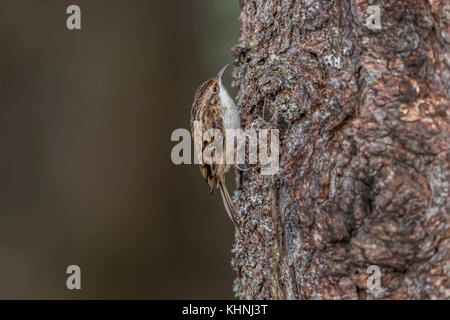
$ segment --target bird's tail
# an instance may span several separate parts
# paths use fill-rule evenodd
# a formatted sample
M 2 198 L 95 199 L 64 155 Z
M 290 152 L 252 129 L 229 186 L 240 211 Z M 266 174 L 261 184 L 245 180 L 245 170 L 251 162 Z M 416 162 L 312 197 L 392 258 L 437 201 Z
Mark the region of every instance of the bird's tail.
M 239 231 L 239 226 L 237 222 L 237 212 L 229 194 L 223 178 L 221 178 L 218 183 L 218 187 L 222 196 L 223 202 L 228 215 L 232 221 L 235 227 L 236 231 L 240 232 Z

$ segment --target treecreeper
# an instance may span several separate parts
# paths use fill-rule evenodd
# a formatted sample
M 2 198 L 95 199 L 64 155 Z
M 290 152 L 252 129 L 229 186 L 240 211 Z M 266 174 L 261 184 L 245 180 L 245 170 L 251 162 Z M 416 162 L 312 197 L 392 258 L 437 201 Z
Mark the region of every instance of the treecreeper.
M 228 129 L 240 129 L 240 117 L 235 103 L 224 86 L 222 80 L 222 76 L 228 65 L 225 65 L 219 72 L 216 77 L 209 79 L 200 85 L 195 94 L 191 112 L 191 133 L 195 143 L 200 144 L 198 150 L 200 154 L 195 155 L 201 159 L 199 164 L 201 175 L 209 187 L 210 193 L 214 195 L 214 188 L 217 187 L 221 194 L 225 208 L 229 217 L 233 223 L 237 232 L 239 232 L 239 227 L 236 208 L 235 208 L 225 184 L 225 175 L 233 165 L 226 162 L 226 157 L 227 153 L 225 149 Z M 211 149 L 211 152 L 206 152 L 210 145 L 222 146 L 219 148 Z M 218 137 L 222 137 L 222 142 L 215 141 Z

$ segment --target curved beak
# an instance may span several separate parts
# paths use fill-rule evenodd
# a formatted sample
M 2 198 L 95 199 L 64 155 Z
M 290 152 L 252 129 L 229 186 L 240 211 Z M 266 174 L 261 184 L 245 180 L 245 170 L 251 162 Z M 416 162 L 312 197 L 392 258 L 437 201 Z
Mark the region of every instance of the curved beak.
M 228 66 L 228 64 L 224 66 L 219 72 L 216 77 L 216 79 L 220 81 L 224 72 Z

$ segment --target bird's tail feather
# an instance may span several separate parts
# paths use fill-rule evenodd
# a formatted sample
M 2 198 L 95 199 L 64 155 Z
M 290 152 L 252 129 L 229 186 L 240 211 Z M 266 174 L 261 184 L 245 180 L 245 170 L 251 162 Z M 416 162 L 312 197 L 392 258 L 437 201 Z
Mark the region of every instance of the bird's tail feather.
M 232 221 L 234 225 L 236 230 L 239 231 L 239 226 L 237 222 L 237 213 L 234 205 L 228 192 L 227 188 L 225 184 L 224 179 L 220 179 L 219 182 L 218 186 L 223 199 L 224 205 L 228 215 Z

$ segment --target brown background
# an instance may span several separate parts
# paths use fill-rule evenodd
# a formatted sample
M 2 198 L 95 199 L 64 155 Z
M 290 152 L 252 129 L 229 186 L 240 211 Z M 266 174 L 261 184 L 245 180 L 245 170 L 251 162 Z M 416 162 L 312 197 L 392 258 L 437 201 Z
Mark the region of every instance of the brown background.
M 233 228 L 218 197 L 210 197 L 196 166 L 174 166 L 170 159 L 171 148 L 170 133 L 177 128 L 188 128 L 191 102 L 197 86 L 220 69 L 224 64 L 233 62 L 229 48 L 237 42 L 239 34 L 239 7 L 237 1 L 202 0 L 156 1 L 25 1 L 1 0 L 0 8 L 0 298 L 212 298 L 232 298 L 232 283 L 234 275 L 229 263 Z M 66 27 L 66 7 L 71 4 L 79 4 L 82 11 L 82 31 L 69 31 Z M 66 287 L 66 267 L 72 264 L 80 265 L 82 272 L 82 291 L 69 291 Z M 229 71 L 225 78 L 229 85 L 231 78 Z

